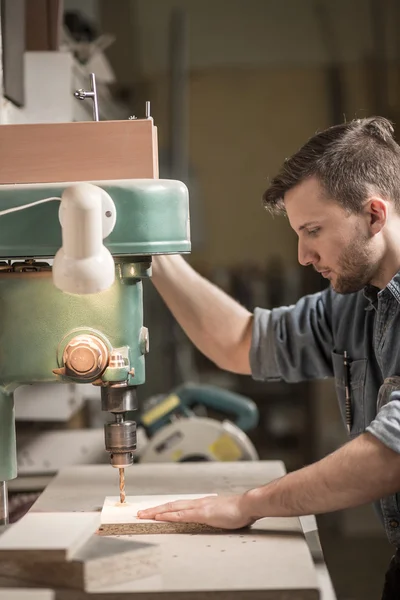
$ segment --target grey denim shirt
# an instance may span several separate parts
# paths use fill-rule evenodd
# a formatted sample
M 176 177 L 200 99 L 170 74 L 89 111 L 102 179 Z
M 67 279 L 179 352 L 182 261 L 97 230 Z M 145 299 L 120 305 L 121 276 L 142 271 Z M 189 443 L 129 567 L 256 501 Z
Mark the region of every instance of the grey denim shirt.
M 400 271 L 382 291 L 368 285 L 363 291 L 346 295 L 337 294 L 330 287 L 321 292 L 301 298 L 295 305 L 268 310 L 255 308 L 250 361 L 253 378 L 261 380 L 280 380 L 292 382 L 334 377 L 342 417 L 345 422 L 345 388 L 346 378 L 344 356 L 346 350 L 349 359 L 348 382 L 350 389 L 352 422 L 349 434 L 351 440 L 367 430 L 389 448 L 400 454 Z M 400 493 L 383 498 L 375 504 L 390 542 L 400 547 Z

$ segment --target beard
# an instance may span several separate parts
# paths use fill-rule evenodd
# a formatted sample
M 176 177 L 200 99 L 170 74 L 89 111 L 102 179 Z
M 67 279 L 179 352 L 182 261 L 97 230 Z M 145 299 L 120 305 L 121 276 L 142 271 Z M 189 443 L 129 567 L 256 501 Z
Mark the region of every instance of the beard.
M 366 235 L 356 235 L 354 240 L 343 250 L 339 258 L 338 264 L 339 264 L 336 274 L 336 281 L 332 283 L 332 287 L 338 294 L 348 294 L 357 292 L 361 290 L 370 283 L 376 274 L 378 267 L 376 263 L 372 258 L 368 243 L 369 239 Z

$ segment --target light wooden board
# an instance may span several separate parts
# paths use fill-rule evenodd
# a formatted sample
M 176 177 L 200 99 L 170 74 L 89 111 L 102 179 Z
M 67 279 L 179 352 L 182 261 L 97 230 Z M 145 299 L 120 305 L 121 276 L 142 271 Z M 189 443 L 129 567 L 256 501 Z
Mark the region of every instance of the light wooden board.
M 146 578 L 157 575 L 160 559 L 159 549 L 154 545 L 134 541 L 109 538 L 92 535 L 82 548 L 69 560 L 57 561 L 14 560 L 13 551 L 6 560 L 0 562 L 0 574 L 4 576 L 25 581 L 30 584 L 38 584 L 58 588 L 71 588 L 75 590 L 81 590 L 88 593 L 101 592 L 104 587 L 111 587 L 133 581 L 138 578 Z
M 135 496 L 127 496 L 125 503 L 121 504 L 118 496 L 112 496 L 106 497 L 104 503 L 100 518 L 101 524 L 110 524 L 139 522 L 142 523 L 154 524 L 155 520 L 148 520 L 138 519 L 137 515 L 138 511 L 143 510 L 167 503 L 182 500 L 193 500 L 203 498 L 206 496 L 216 496 L 216 494 L 204 492 L 199 494 L 166 494 Z
M 138 541 L 113 538 L 104 538 L 94 535 L 85 546 L 81 547 L 75 554 L 72 561 L 76 568 L 77 578 L 76 587 L 90 592 L 101 591 L 103 587 L 124 583 L 141 578 L 155 575 L 159 572 L 160 550 L 158 546 Z
M 28 513 L 0 537 L 0 574 L 34 583 L 52 586 L 81 589 L 88 592 L 101 590 L 102 586 L 108 586 L 142 577 L 148 577 L 157 573 L 160 557 L 158 548 L 154 545 L 137 541 L 116 539 L 101 537 L 95 533 L 100 521 L 100 513 Z
M 0 184 L 108 180 L 142 178 L 158 178 L 158 161 L 157 132 L 151 119 L 112 121 L 44 124 L 0 125 Z
M 125 503 L 121 504 L 117 496 L 106 497 L 101 514 L 101 526 L 98 531 L 102 535 L 131 535 L 163 533 L 185 533 L 189 534 L 222 531 L 222 530 L 194 523 L 177 523 L 159 522 L 152 520 L 140 519 L 136 516 L 138 511 L 153 507 L 170 502 L 181 500 L 192 500 L 202 498 L 206 496 L 216 495 L 205 492 L 202 494 L 190 494 L 135 496 L 127 496 Z
M 298 518 L 271 518 L 261 520 L 249 529 L 221 534 L 182 535 L 174 533 L 133 536 L 128 538 L 160 545 L 161 556 L 158 575 L 110 586 L 103 586 L 101 600 L 117 600 L 125 594 L 134 594 L 135 600 L 156 600 L 162 594 L 163 600 L 197 600 L 208 597 L 213 600 L 318 600 L 319 587 L 315 570 Z M 282 462 L 261 461 L 230 463 L 138 464 L 126 470 L 126 487 L 128 494 L 203 494 L 205 490 L 212 493 L 239 493 L 282 476 L 285 472 Z M 101 510 L 105 496 L 114 496 L 118 489 L 118 474 L 108 465 L 66 468 L 52 481 L 34 506 L 33 511 L 61 512 L 71 510 L 86 511 Z M 65 594 L 62 600 L 80 600 L 85 596 Z
M 23 518 L 6 530 L 0 538 L 0 561 L 9 559 L 12 554 L 13 560 L 41 561 L 45 562 L 52 561 L 69 561 L 74 554 L 88 539 L 96 530 L 100 522 L 100 517 L 98 513 L 73 512 L 69 513 L 32 513 L 28 512 Z

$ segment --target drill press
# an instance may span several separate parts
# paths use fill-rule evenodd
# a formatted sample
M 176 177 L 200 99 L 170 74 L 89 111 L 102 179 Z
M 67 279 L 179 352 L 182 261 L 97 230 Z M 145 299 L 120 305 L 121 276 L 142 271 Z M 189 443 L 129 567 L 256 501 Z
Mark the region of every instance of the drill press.
M 48 382 L 73 382 L 100 386 L 102 409 L 112 414 L 114 420 L 105 425 L 105 444 L 112 466 L 120 469 L 121 494 L 123 490 L 123 469 L 133 463 L 133 454 L 136 447 L 136 423 L 125 418 L 126 412 L 137 409 L 136 387 L 145 381 L 144 357 L 149 348 L 148 332 L 143 323 L 142 280 L 151 276 L 151 255 L 168 253 L 186 253 L 190 251 L 188 193 L 185 185 L 177 181 L 157 179 L 156 161 L 152 162 L 150 171 L 126 161 L 126 170 L 119 164 L 110 166 L 114 158 L 110 136 L 114 122 L 64 123 L 61 138 L 59 125 L 0 125 L 0 147 L 5 139 L 18 138 L 21 157 L 20 178 L 14 175 L 7 180 L 7 164 L 0 174 L 0 418 L 0 522 L 7 523 L 7 482 L 17 476 L 13 392 L 20 385 Z M 69 135 L 80 138 L 82 130 L 96 145 L 96 153 L 101 151 L 103 179 L 96 178 L 96 166 L 88 160 L 84 169 L 76 173 L 77 155 L 83 149 L 67 143 Z M 135 131 L 145 131 L 147 143 L 156 151 L 154 125 L 138 121 L 125 121 L 124 143 L 131 138 L 135 149 L 143 143 L 143 135 L 135 138 Z M 46 169 L 40 157 L 47 149 L 59 148 L 62 173 L 68 178 L 60 182 L 58 169 Z M 25 164 L 31 170 L 30 183 L 22 183 Z M 45 150 L 35 128 L 48 140 Z M 115 125 L 116 134 L 120 135 L 122 126 L 119 120 Z M 132 172 L 133 178 L 123 177 Z M 54 258 L 53 266 L 47 260 Z

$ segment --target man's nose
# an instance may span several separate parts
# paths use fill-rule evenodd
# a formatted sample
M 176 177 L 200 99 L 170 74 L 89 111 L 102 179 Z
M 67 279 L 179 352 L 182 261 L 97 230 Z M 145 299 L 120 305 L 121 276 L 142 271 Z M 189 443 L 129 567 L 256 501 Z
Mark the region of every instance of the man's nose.
M 316 260 L 317 256 L 316 253 L 310 248 L 304 242 L 299 240 L 298 245 L 298 261 L 301 265 L 306 266 L 316 263 L 318 261 Z

